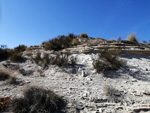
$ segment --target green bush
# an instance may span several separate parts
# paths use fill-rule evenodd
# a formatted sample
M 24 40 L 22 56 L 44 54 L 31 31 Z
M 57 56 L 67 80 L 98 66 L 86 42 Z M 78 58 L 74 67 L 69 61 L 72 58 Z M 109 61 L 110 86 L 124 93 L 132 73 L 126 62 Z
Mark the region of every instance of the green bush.
M 65 110 L 67 103 L 63 98 L 53 92 L 54 91 L 43 89 L 44 88 L 35 87 L 31 87 L 26 90 L 25 90 L 23 94 L 24 96 L 20 98 L 16 98 L 12 99 L 10 106 L 10 111 L 12 111 L 14 113 L 55 113 L 55 112 L 59 113 L 63 111 L 64 110 Z
M 27 46 L 23 45 L 21 45 L 17 46 L 15 49 L 14 47 L 15 52 L 22 52 L 26 50 Z
M 0 81 L 3 81 L 9 79 L 10 77 L 9 73 L 8 73 L 4 71 L 0 71 Z
M 88 38 L 88 35 L 85 33 L 81 33 L 80 37 L 83 38 Z
M 24 62 L 26 60 L 22 57 L 21 53 L 14 52 L 10 57 L 10 60 L 13 62 Z
M 37 48 L 41 46 L 37 45 L 34 45 L 34 47 L 38 47 Z
M 128 37 L 128 41 L 129 41 L 133 42 L 138 43 L 138 40 L 136 38 L 134 33 L 129 36 Z
M 107 49 L 104 50 L 99 52 L 101 53 L 98 54 L 98 58 L 93 58 L 93 66 L 95 70 L 96 68 L 97 73 L 104 73 L 108 71 L 115 70 L 117 70 L 121 67 L 125 65 L 125 62 L 119 59 L 117 55 L 117 54 L 112 55 Z
M 52 50 L 56 51 L 61 50 L 65 48 L 71 47 L 72 45 L 72 40 L 76 38 L 77 37 L 73 34 L 69 34 L 68 36 L 62 35 L 63 36 L 59 36 L 53 39 L 46 42 L 43 42 L 41 46 L 45 48 L 47 50 Z

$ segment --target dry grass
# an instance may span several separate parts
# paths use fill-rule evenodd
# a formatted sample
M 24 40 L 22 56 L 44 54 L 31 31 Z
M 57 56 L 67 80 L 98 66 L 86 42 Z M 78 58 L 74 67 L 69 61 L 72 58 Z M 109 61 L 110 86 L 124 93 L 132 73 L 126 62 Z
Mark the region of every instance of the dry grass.
M 135 33 L 132 33 L 132 34 L 128 36 L 128 41 L 129 41 L 133 42 L 138 43 L 138 41 L 135 36 Z

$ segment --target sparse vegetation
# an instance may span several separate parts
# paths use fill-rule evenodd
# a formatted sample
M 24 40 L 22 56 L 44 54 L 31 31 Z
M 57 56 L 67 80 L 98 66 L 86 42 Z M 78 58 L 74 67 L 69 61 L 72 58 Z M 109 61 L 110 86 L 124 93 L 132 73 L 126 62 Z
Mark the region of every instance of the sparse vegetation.
M 10 57 L 10 60 L 13 62 L 24 62 L 25 60 L 26 59 L 22 57 L 21 53 L 14 52 Z
M 80 37 L 83 38 L 88 38 L 88 35 L 85 33 L 81 33 Z
M 77 63 L 77 58 L 72 56 L 71 56 L 69 61 L 70 63 L 69 64 L 73 66 L 75 66 Z
M 65 110 L 67 103 L 63 98 L 53 92 L 54 91 L 43 89 L 44 88 L 35 87 L 31 87 L 26 90 L 25 91 L 23 95 L 24 95 L 24 96 L 20 98 L 16 98 L 12 99 L 10 106 L 10 110 L 14 113 L 46 113 L 63 112 L 61 111 Z
M 5 60 L 7 60 L 13 52 L 12 50 L 8 49 L 0 49 L 0 61 Z
M 39 52 L 37 52 L 36 57 L 32 59 L 34 60 L 36 64 L 39 64 L 42 59 L 41 58 L 41 53 Z
M 34 45 L 35 48 L 41 47 L 38 45 Z
M 20 45 L 14 48 L 15 52 L 19 52 L 18 53 L 22 52 L 26 50 L 27 46 L 23 45 Z
M 74 43 L 73 40 L 74 39 L 77 37 L 73 34 L 69 34 L 68 36 L 62 35 L 63 36 L 58 36 L 58 37 L 53 39 L 46 42 L 43 42 L 41 46 L 45 48 L 47 50 L 52 50 L 56 51 L 61 50 L 65 48 L 71 47 L 73 42 L 74 44 L 78 44 L 76 43 L 78 42 Z
M 42 53 L 38 52 L 35 58 L 32 59 L 36 62 L 35 63 L 44 67 L 48 66 L 50 62 L 49 55 L 45 53 L 46 54 L 42 57 L 44 58 L 41 58 L 41 54 Z
M 71 43 L 73 45 L 78 45 L 79 43 L 78 39 L 76 38 L 74 38 Z
M 105 89 L 105 94 L 108 98 L 109 101 L 112 101 L 116 103 L 121 102 L 123 102 L 124 97 L 124 93 L 121 91 L 120 91 L 117 89 L 111 86 L 106 86 Z
M 133 43 L 138 43 L 138 41 L 135 36 L 135 33 L 133 33 L 129 36 L 128 37 L 128 41 L 135 42 Z
M 105 89 L 105 95 L 108 96 L 115 96 L 115 94 L 119 92 L 118 90 L 110 86 L 106 86 Z
M 95 70 L 96 68 L 97 73 L 104 73 L 108 71 L 115 70 L 117 70 L 121 67 L 125 65 L 125 62 L 124 62 L 118 58 L 117 54 L 113 54 L 113 55 L 106 49 L 102 51 L 99 52 L 101 53 L 99 53 L 97 58 L 93 58 L 93 66 Z
M 52 65 L 56 65 L 60 67 L 72 66 L 76 65 L 77 58 L 76 60 L 76 58 L 72 56 L 73 57 L 69 57 L 69 55 L 67 54 L 59 53 L 61 54 L 56 54 L 56 56 L 51 56 L 50 58 L 48 54 L 45 54 L 43 58 L 41 58 L 41 54 L 39 51 L 34 59 L 33 57 L 33 59 L 35 62 L 36 63 L 41 66 L 45 67 L 49 65 L 50 64 Z
M 0 71 L 0 81 L 2 81 L 6 80 L 10 78 L 10 74 L 4 71 Z
M 50 60 L 50 64 L 59 66 L 60 67 L 65 67 L 71 65 L 72 66 L 76 65 L 76 63 L 77 59 L 74 57 L 73 56 L 69 58 L 69 55 L 67 54 L 58 54 L 54 57 L 51 57 Z

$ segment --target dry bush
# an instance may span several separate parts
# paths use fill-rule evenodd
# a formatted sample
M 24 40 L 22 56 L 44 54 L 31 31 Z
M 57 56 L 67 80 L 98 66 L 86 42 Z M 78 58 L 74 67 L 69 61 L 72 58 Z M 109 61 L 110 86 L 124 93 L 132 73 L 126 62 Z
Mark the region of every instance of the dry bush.
M 79 45 L 79 42 L 77 38 L 76 38 L 72 39 L 72 40 L 71 44 L 74 45 Z
M 108 100 L 116 103 L 121 102 L 123 102 L 124 98 L 124 93 L 121 91 L 120 91 L 117 89 L 111 86 L 106 86 L 105 89 L 105 94 L 108 98 Z
M 129 41 L 133 42 L 138 43 L 138 40 L 136 38 L 134 33 L 133 33 L 129 36 L 128 37 L 128 41 Z
M 34 60 L 36 64 L 40 64 L 38 63 L 42 60 L 41 57 L 41 53 L 39 52 L 37 52 L 36 57 L 32 59 Z
M 81 33 L 80 37 L 83 38 L 88 38 L 88 37 L 87 33 Z
M 114 70 L 118 70 L 120 68 L 125 65 L 125 62 L 119 59 L 119 56 L 118 58 L 117 54 L 112 55 L 111 52 L 110 52 L 106 49 L 102 51 L 100 51 L 99 55 L 98 53 L 98 58 L 93 58 L 93 66 L 95 70 L 96 68 L 97 73 L 104 73 L 108 71 Z
M 10 78 L 10 74 L 4 71 L 0 71 L 0 81 L 2 81 L 6 80 Z
M 42 53 L 38 52 L 35 58 L 32 59 L 36 62 L 35 63 L 44 67 L 48 66 L 50 62 L 49 55 L 47 54 L 45 54 L 43 58 L 41 58 L 41 54 Z
M 77 39 L 75 43 L 74 41 L 73 43 L 73 39 L 75 42 L 75 40 L 77 37 L 73 34 L 69 34 L 68 36 L 62 35 L 55 38 L 46 42 L 43 42 L 41 46 L 45 48 L 47 50 L 52 50 L 56 51 L 64 49 L 72 46 L 72 43 L 78 44 L 77 41 Z
M 76 64 L 77 59 L 74 57 L 73 56 L 69 58 L 69 55 L 67 54 L 58 54 L 54 57 L 51 57 L 50 60 L 50 64 L 52 65 L 56 65 L 60 67 L 73 66 L 77 65 Z
M 25 58 L 23 58 L 21 53 L 14 52 L 10 57 L 10 60 L 13 62 L 24 62 L 25 60 Z
M 71 66 L 75 66 L 77 63 L 77 58 L 72 56 L 71 58 L 70 56 L 69 63 Z
M 10 111 L 12 111 L 14 113 L 53 113 L 58 112 L 56 113 L 60 112 L 59 113 L 64 110 L 65 110 L 67 103 L 63 98 L 53 92 L 54 91 L 43 89 L 44 88 L 35 87 L 32 87 L 28 88 L 28 89 L 24 91 L 23 96 L 24 97 L 16 98 L 12 99 L 10 106 Z
M 6 60 L 10 57 L 11 53 L 12 52 L 6 49 L 0 49 L 0 61 L 5 60 Z
M 119 91 L 116 89 L 110 86 L 106 86 L 105 89 L 105 95 L 108 96 L 115 96 L 115 93 L 116 95 Z
M 15 52 L 22 52 L 26 50 L 27 46 L 23 45 L 20 45 L 14 48 Z

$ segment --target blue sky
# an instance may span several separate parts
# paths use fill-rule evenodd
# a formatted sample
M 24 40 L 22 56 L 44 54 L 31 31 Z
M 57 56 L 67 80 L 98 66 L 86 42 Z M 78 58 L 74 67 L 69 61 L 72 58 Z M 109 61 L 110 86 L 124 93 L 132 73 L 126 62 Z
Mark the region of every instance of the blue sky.
M 20 44 L 24 44 L 28 46 L 33 45 L 40 45 L 44 41 L 46 41 L 59 35 L 68 35 L 68 33 L 73 33 L 78 35 L 82 33 L 87 33 L 91 37 L 100 37 L 106 39 L 113 39 L 111 38 L 117 39 L 120 35 L 123 39 L 127 39 L 127 36 L 132 33 L 136 33 L 136 36 L 139 41 L 145 40 L 148 41 L 150 40 L 150 0 L 0 0 L 0 44 L 6 44 L 10 48 L 16 47 Z

